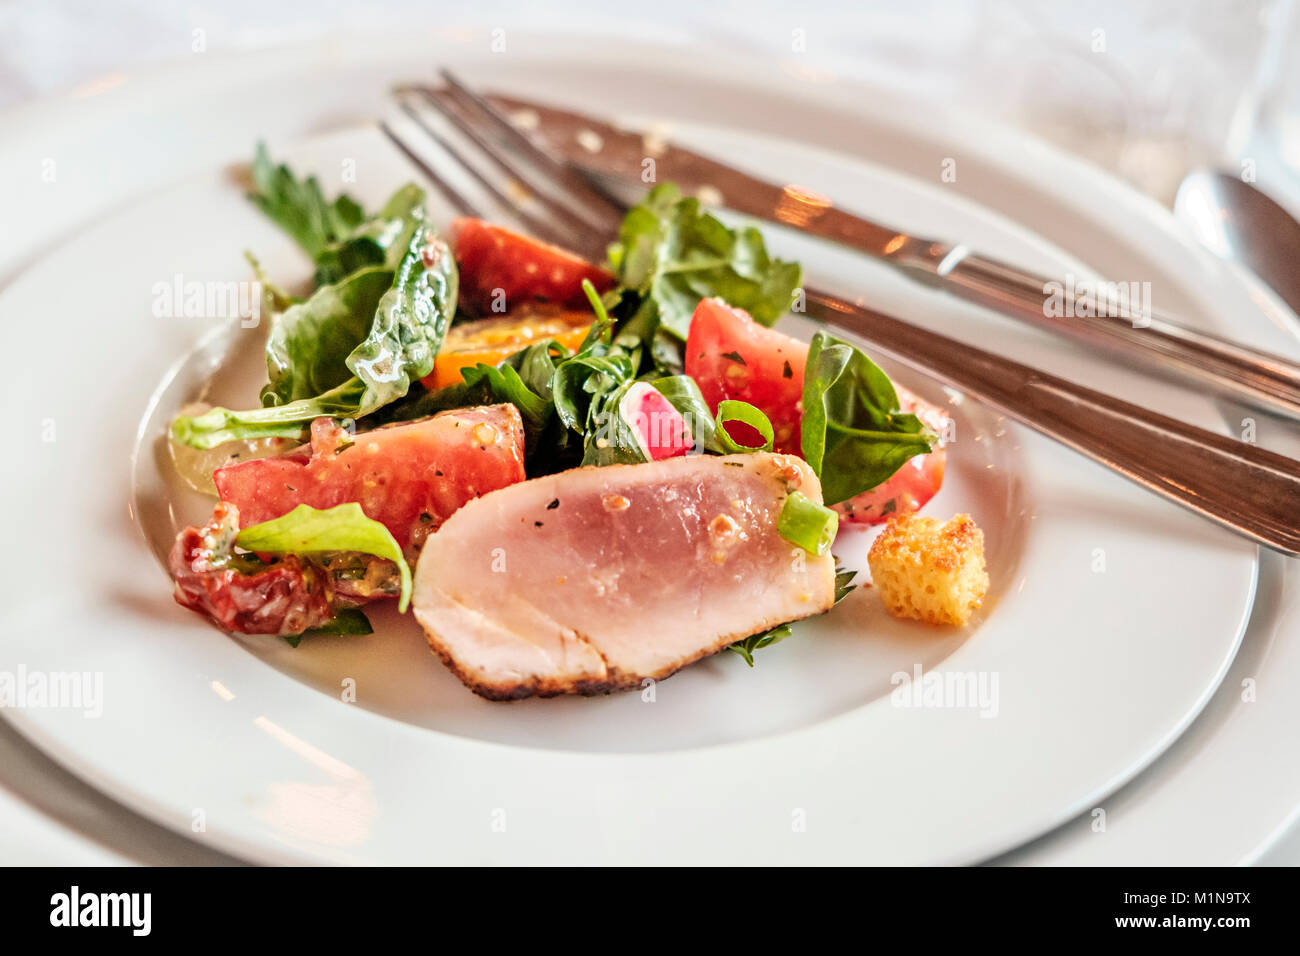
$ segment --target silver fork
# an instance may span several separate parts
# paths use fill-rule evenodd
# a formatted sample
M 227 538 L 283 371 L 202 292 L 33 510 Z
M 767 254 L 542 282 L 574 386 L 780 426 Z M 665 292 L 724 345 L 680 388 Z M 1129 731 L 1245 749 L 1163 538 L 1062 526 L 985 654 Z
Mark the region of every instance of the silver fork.
M 866 341 L 885 354 L 991 406 L 1156 493 L 1264 545 L 1289 554 L 1300 554 L 1300 463 L 1259 447 L 1199 428 L 920 328 L 820 290 L 804 289 L 808 315 Z M 486 201 L 474 202 L 388 121 L 380 127 L 461 214 L 484 217 L 507 215 L 537 237 L 600 261 L 608 242 L 615 237 L 625 208 L 581 178 L 567 164 L 545 152 L 487 100 L 444 72 L 444 88 L 406 87 L 397 93 L 416 130 L 474 184 Z M 431 113 L 416 110 L 409 98 L 416 97 Z

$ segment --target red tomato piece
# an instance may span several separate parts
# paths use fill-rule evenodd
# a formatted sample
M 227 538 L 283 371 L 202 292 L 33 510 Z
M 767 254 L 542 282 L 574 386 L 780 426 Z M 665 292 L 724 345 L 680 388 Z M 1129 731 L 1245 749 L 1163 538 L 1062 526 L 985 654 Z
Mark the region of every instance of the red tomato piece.
M 338 433 L 330 431 L 328 419 L 313 425 L 313 454 L 259 459 L 220 469 L 212 476 L 222 499 L 237 505 L 246 527 L 284 515 L 301 503 L 323 510 L 347 502 L 358 502 L 367 516 L 384 524 L 402 547 L 415 546 L 467 501 L 524 479 L 524 439 L 521 419 L 515 406 L 504 404 L 447 411 L 414 423 L 381 428 L 352 437 L 352 443 L 339 447 Z
M 238 530 L 239 516 L 237 509 L 225 502 L 217 504 L 210 523 L 202 528 L 188 527 L 179 534 L 170 555 L 169 566 L 175 583 L 174 596 L 181 605 L 204 614 L 225 630 L 251 634 L 297 634 L 327 622 L 337 613 L 329 574 L 291 554 L 278 558 L 267 564 L 246 569 L 226 565 L 224 551 Z
M 685 373 L 694 378 L 714 413 L 723 399 L 744 401 L 762 410 L 772 422 L 776 452 L 800 454 L 800 426 L 805 367 L 809 344 L 756 323 L 744 310 L 733 308 L 717 297 L 701 300 L 693 315 L 686 345 Z M 726 427 L 732 439 L 750 446 L 762 443 L 758 431 L 743 423 L 733 422 Z
M 460 273 L 460 304 L 470 313 L 485 315 L 513 312 L 525 304 L 539 301 L 552 303 L 566 308 L 589 309 L 589 304 L 581 285 L 584 278 L 590 280 L 599 292 L 604 292 L 614 284 L 614 277 L 603 269 L 565 250 L 478 219 L 464 218 L 455 221 L 451 228 L 451 237 Z
M 748 314 L 716 298 L 702 300 L 693 315 L 686 347 L 686 372 L 694 378 L 714 413 L 723 399 L 743 400 L 765 412 L 774 427 L 776 451 L 801 455 L 800 427 L 807 344 L 754 322 Z M 850 522 L 871 524 L 886 520 L 891 513 L 915 511 L 929 501 L 942 485 L 945 463 L 944 449 L 937 448 L 929 454 L 916 456 L 883 484 L 834 507 Z M 943 410 L 896 386 L 902 410 L 914 412 L 939 434 L 945 430 L 948 418 Z M 732 422 L 726 428 L 733 439 L 749 445 L 759 444 L 760 436 L 751 426 Z

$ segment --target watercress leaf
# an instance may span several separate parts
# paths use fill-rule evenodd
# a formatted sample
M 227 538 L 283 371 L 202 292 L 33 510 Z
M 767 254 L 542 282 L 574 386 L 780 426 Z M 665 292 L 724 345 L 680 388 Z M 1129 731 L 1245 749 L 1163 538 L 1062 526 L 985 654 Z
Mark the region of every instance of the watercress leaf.
M 380 267 L 358 271 L 337 284 L 322 286 L 307 301 L 292 306 L 272 319 L 266 349 L 269 382 L 262 390 L 263 405 L 280 405 L 321 394 L 345 382 L 352 375 L 345 360 L 366 337 L 381 299 L 393 284 L 393 272 Z
M 697 199 L 683 198 L 675 185 L 666 182 L 652 190 L 643 202 L 629 211 L 621 227 L 618 240 L 609 251 L 610 264 L 624 288 L 634 290 L 653 313 L 660 328 L 684 340 L 692 315 L 700 299 L 715 295 L 748 312 L 759 322 L 769 326 L 788 310 L 801 280 L 801 266 L 769 257 L 759 230 L 752 227 L 732 229 L 702 209 Z M 648 333 L 643 340 L 653 343 L 655 336 Z
M 383 524 L 367 517 L 355 501 L 320 511 L 304 503 L 281 517 L 245 528 L 237 535 L 235 542 L 238 547 L 257 553 L 296 554 L 308 555 L 342 551 L 365 553 L 389 560 L 397 564 L 401 579 L 399 611 L 405 612 L 410 600 L 412 583 L 411 572 L 399 545 Z
M 844 501 L 887 480 L 913 456 L 930 452 L 937 439 L 915 415 L 901 411 L 895 389 L 886 374 L 859 349 L 820 330 L 813 338 L 805 368 L 801 437 L 803 457 L 820 477 L 824 500 L 828 505 Z

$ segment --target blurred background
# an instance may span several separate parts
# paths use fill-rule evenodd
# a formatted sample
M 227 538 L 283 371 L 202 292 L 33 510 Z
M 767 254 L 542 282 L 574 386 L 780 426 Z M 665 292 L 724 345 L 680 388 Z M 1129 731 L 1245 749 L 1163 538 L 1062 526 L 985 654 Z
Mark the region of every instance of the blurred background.
M 0 3 L 0 109 L 92 80 L 101 74 L 204 53 L 266 48 L 341 34 L 382 36 L 383 31 L 418 26 L 560 30 L 597 41 L 613 36 L 708 45 L 776 70 L 833 72 L 942 102 L 1021 128 L 1091 160 L 1166 203 L 1186 171 L 1205 164 L 1243 171 L 1294 204 L 1300 189 L 1300 0 L 911 0 L 907 4 L 866 1 L 796 4 L 753 0 L 701 4 L 695 0 L 662 0 L 652 5 L 593 2 L 529 3 L 477 0 L 473 4 L 396 0 L 359 4 L 332 0 L 238 1 L 188 4 L 158 0 L 9 0 Z

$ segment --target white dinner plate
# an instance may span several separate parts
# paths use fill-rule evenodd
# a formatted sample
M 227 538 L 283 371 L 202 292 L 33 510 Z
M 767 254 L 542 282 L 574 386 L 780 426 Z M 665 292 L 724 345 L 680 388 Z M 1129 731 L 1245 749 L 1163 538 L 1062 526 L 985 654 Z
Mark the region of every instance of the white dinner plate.
M 34 346 L 4 384 L 9 407 L 23 409 L 29 423 L 3 487 L 14 508 L 2 669 L 103 673 L 103 715 L 35 706 L 7 712 L 19 727 L 73 770 L 157 820 L 254 859 L 367 861 L 908 862 L 974 860 L 1016 844 L 1088 806 L 1155 758 L 1203 706 L 1232 658 L 1254 590 L 1254 549 L 971 403 L 953 403 L 959 425 L 936 515 L 968 509 L 986 529 L 994 584 L 988 606 L 968 633 L 947 635 L 889 621 L 866 590 L 761 656 L 753 672 L 732 655 L 704 662 L 658 687 L 656 695 L 491 705 L 467 694 L 428 654 L 413 624 L 386 619 L 373 638 L 316 640 L 295 652 L 275 640 L 229 639 L 175 606 L 151 550 L 200 506 L 162 486 L 159 423 L 200 387 L 206 364 L 249 348 L 251 336 L 218 319 L 157 318 L 152 307 L 160 281 L 248 279 L 239 252 L 254 248 L 274 275 L 306 276 L 289 243 L 245 203 L 228 174 L 214 168 L 93 224 L 29 267 L 0 296 L 7 323 L 25 317 Z M 961 237 L 1027 264 L 1152 281 L 1160 305 L 1187 310 L 1195 300 L 1239 309 L 1231 288 L 1207 289 L 1150 208 L 1049 155 L 1027 157 L 1023 140 L 949 140 L 900 109 L 864 111 L 835 88 L 808 89 L 787 79 L 737 81 L 667 56 L 622 57 L 617 92 L 599 81 L 609 64 L 539 41 L 528 55 L 493 60 L 448 42 L 445 58 L 471 78 L 630 120 L 673 117 L 679 137 L 776 175 L 796 177 L 901 227 Z M 771 245 L 801 258 L 818 283 L 866 295 L 886 310 L 1140 400 L 1204 414 L 1205 404 L 1117 372 L 1056 342 L 919 289 L 883 268 L 774 232 Z M 336 129 L 293 143 L 264 127 L 277 151 L 333 180 L 349 160 L 359 172 L 349 189 L 372 206 L 407 173 L 403 162 L 350 112 Z M 917 666 L 998 677 L 997 713 L 892 706 L 891 675 Z M 223 103 L 320 101 L 282 59 L 234 75 Z M 368 69 L 396 80 L 416 72 L 414 50 Z M 1075 252 L 1072 260 L 1011 222 L 1013 215 Z M 939 180 L 943 160 L 955 156 L 963 191 Z M 347 70 L 319 72 L 313 83 L 347 85 Z M 1062 170 L 1080 187 L 1065 195 L 1048 187 Z M 1001 215 L 968 199 L 996 189 Z M 248 381 L 222 376 L 220 386 L 253 397 Z M 1118 195 L 1128 200 L 1123 222 L 1106 213 Z M 339 700 L 347 678 L 356 682 L 356 704 Z M 842 542 L 845 557 L 861 556 L 859 540 Z M 935 398 L 935 384 L 900 376 Z

